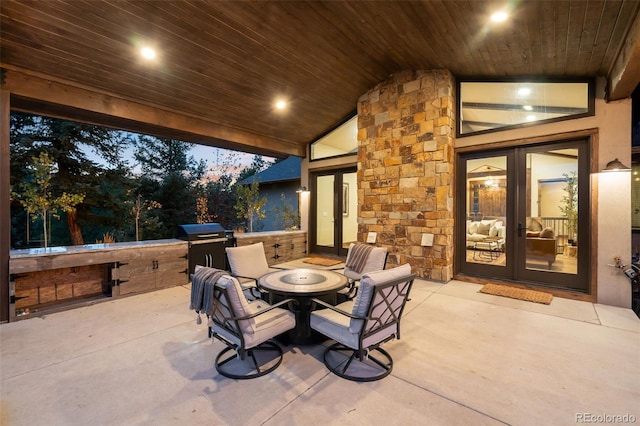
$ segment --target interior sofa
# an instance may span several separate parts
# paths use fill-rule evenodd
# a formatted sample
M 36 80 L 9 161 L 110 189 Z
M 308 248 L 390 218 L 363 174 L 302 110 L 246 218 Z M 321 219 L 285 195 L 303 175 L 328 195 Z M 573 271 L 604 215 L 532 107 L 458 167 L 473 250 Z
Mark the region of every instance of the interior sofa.
M 467 220 L 466 235 L 466 247 L 471 249 L 490 250 L 495 250 L 502 251 L 505 241 L 506 231 L 505 222 L 499 218 L 485 218 L 479 221 Z
M 527 218 L 526 249 L 526 259 L 545 261 L 548 265 L 549 271 L 556 259 L 557 247 L 557 242 L 553 229 L 548 227 L 544 228 L 542 226 L 542 222 L 537 218 Z

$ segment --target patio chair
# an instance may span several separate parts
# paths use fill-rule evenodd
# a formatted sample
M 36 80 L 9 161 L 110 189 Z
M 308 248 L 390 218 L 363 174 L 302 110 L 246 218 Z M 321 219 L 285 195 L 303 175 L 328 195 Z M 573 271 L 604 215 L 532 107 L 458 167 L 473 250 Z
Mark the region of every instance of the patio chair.
M 393 359 L 380 345 L 395 338 L 400 339 L 400 320 L 415 277 L 409 263 L 392 269 L 368 273 L 363 276 L 360 282 L 360 289 L 355 300 L 343 302 L 335 307 L 318 299 L 313 300 L 316 304 L 328 308 L 314 311 L 310 314 L 310 327 L 335 342 L 324 351 L 324 363 L 331 372 L 345 379 L 362 382 L 378 380 L 390 375 L 393 367 Z M 383 356 L 380 360 L 377 355 Z
M 293 313 L 279 307 L 289 303 L 289 298 L 271 306 L 263 301 L 248 301 L 245 296 L 237 279 L 228 275 L 222 275 L 213 286 L 213 293 L 212 310 L 210 314 L 211 336 L 222 342 L 227 346 L 216 356 L 215 363 L 216 371 L 226 377 L 237 379 L 247 379 L 259 377 L 274 371 L 281 363 L 283 358 L 282 348 L 272 339 L 277 336 L 290 330 L 295 327 L 295 318 Z M 248 357 L 252 362 L 247 362 Z M 231 355 L 225 356 L 232 351 Z
M 363 274 L 370 272 L 384 270 L 388 256 L 388 250 L 384 247 L 374 247 L 366 244 L 358 243 L 351 243 L 348 251 L 343 274 L 348 278 L 348 285 L 345 289 L 338 292 L 339 300 L 341 301 L 353 299 L 356 295 L 358 290 L 357 286 Z
M 243 290 L 247 290 L 252 297 L 257 299 L 261 298 L 261 294 L 258 283 L 259 278 L 268 273 L 280 270 L 279 268 L 273 268 L 268 266 L 263 243 L 259 242 L 254 244 L 236 247 L 229 247 L 225 248 L 230 269 L 231 275 L 238 279 Z

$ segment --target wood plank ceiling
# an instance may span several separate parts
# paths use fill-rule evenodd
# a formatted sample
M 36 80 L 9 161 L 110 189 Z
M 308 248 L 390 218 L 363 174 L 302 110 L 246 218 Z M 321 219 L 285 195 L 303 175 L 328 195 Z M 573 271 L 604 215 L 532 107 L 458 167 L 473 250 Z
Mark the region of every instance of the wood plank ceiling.
M 533 1 L 511 2 L 511 20 L 501 24 L 489 24 L 489 15 L 507 2 L 466 0 L 392 1 L 147 1 L 21 1 L 3 0 L 0 4 L 0 65 L 3 69 L 2 88 L 12 93 L 12 108 L 52 115 L 262 154 L 305 156 L 307 144 L 355 112 L 357 98 L 393 73 L 411 69 L 448 69 L 458 78 L 475 76 L 498 77 L 521 76 L 575 77 L 606 76 L 617 98 L 628 97 L 638 82 L 638 1 Z M 137 53 L 145 42 L 157 48 L 158 58 L 146 64 Z M 290 101 L 287 111 L 277 112 L 272 106 L 278 96 Z

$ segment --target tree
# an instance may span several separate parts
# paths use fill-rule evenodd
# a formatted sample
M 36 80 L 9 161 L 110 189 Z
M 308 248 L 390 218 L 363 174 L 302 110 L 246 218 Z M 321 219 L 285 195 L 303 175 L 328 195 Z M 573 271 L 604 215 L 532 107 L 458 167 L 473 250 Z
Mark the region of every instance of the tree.
M 153 236 L 159 238 L 165 238 L 174 236 L 178 225 L 186 223 L 192 223 L 196 221 L 196 205 L 198 196 L 202 193 L 202 181 L 206 168 L 206 160 L 196 161 L 193 156 L 188 155 L 192 144 L 172 139 L 158 138 L 140 135 L 136 142 L 135 158 L 140 164 L 146 188 L 150 190 L 142 193 L 146 199 L 154 200 L 163 206 L 155 212 L 161 226 Z
M 21 192 L 14 195 L 26 209 L 28 213 L 34 215 L 34 221 L 41 217 L 43 224 L 43 232 L 44 248 L 48 247 L 48 224 L 49 215 L 59 218 L 57 214 L 58 210 L 63 210 L 68 214 L 75 211 L 75 206 L 83 201 L 85 194 L 69 194 L 64 192 L 56 198 L 51 191 L 51 184 L 52 176 L 56 168 L 46 152 L 41 152 L 39 157 L 33 157 L 33 161 L 31 169 L 32 178 L 20 184 Z
M 569 233 L 568 239 L 575 241 L 577 229 L 578 211 L 578 180 L 576 171 L 573 171 L 569 173 L 563 173 L 565 180 L 565 187 L 563 188 L 566 193 L 561 199 L 560 210 L 567 219 L 568 235 Z
M 255 181 L 249 185 L 236 185 L 236 193 L 237 199 L 235 207 L 238 218 L 244 219 L 249 232 L 253 232 L 254 226 L 257 221 L 265 218 L 266 214 L 264 210 L 264 207 L 267 201 L 266 197 L 259 198 L 259 183 Z
M 300 224 L 300 219 L 298 210 L 287 200 L 284 193 L 281 193 L 280 205 L 275 205 L 273 209 L 273 213 L 276 217 L 276 223 L 281 224 L 284 230 L 288 230 L 297 229 Z
M 238 182 L 242 181 L 262 171 L 273 163 L 268 162 L 261 156 L 255 155 L 252 160 L 250 166 L 246 167 L 238 174 L 237 179 Z
M 10 136 L 11 140 L 11 182 L 23 182 L 27 176 L 27 171 L 33 157 L 37 157 L 41 152 L 45 152 L 57 167 L 57 171 L 50 181 L 52 191 L 62 193 L 86 194 L 83 203 L 65 214 L 72 245 L 84 244 L 81 223 L 86 221 L 88 215 L 95 215 L 96 211 L 105 211 L 104 207 L 108 205 L 100 193 L 104 172 L 112 168 L 127 168 L 122 154 L 130 141 L 128 135 L 122 132 L 92 125 L 72 122 L 53 118 L 15 112 L 11 116 Z M 86 156 L 91 150 L 109 165 L 108 167 L 91 160 Z
M 134 218 L 135 224 L 135 241 L 140 241 L 141 235 L 140 229 L 140 225 L 141 221 L 145 221 L 147 219 L 145 213 L 154 209 L 158 209 L 162 207 L 160 204 L 155 201 L 151 200 L 144 200 L 141 193 L 135 195 L 134 200 L 128 200 L 127 202 L 130 206 L 130 215 Z
M 204 175 L 206 168 L 206 161 L 202 160 L 198 161 L 192 156 L 188 156 L 188 153 L 191 148 L 191 144 L 177 140 L 164 138 L 157 138 L 143 135 L 139 135 L 135 143 L 136 149 L 134 157 L 140 164 L 143 174 L 149 177 L 160 181 L 173 174 L 177 174 L 181 175 L 191 183 L 199 181 Z

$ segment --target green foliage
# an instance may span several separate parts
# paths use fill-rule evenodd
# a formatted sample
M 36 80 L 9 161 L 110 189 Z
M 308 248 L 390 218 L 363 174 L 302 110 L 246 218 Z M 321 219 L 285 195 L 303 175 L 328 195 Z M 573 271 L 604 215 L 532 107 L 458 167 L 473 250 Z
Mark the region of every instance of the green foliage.
M 88 242 L 103 241 L 107 234 L 117 241 L 166 238 L 174 238 L 177 225 L 206 220 L 220 223 L 230 229 L 240 225 L 254 230 L 260 226 L 258 222 L 266 216 L 264 210 L 266 199 L 259 199 L 257 191 L 235 192 L 235 183 L 262 170 L 271 163 L 256 155 L 250 167 L 242 169 L 238 153 L 220 154 L 214 158 L 216 173 L 205 178 L 206 162 L 189 155 L 192 144 L 180 141 L 130 133 L 84 124 L 14 112 L 11 116 L 11 182 L 12 186 L 11 221 L 12 248 L 29 247 L 29 241 L 40 238 L 39 232 L 31 232 L 30 218 L 38 228 L 47 227 L 46 235 L 57 244 L 84 244 L 85 238 Z M 38 156 L 44 152 L 56 167 L 55 173 L 50 174 L 48 180 L 49 193 L 69 208 L 58 207 L 54 213 L 62 220 L 51 222 L 52 207 L 47 205 L 47 221 L 42 220 L 41 214 L 28 218 L 23 202 L 34 208 L 27 200 L 33 198 L 20 183 L 33 183 L 32 158 Z M 125 161 L 125 150 L 132 147 L 139 166 Z M 236 212 L 237 197 L 240 192 L 244 198 L 246 215 Z M 85 194 L 83 201 L 72 206 L 76 200 L 70 194 Z
M 58 211 L 61 210 L 67 213 L 73 212 L 76 206 L 84 200 L 85 194 L 71 194 L 64 192 L 58 196 L 54 196 L 51 186 L 52 176 L 56 170 L 56 166 L 46 152 L 41 152 L 39 157 L 33 157 L 30 169 L 31 173 L 31 178 L 20 184 L 21 192 L 12 194 L 35 220 L 41 217 L 43 225 L 43 231 L 44 247 L 48 247 L 48 234 L 47 225 L 49 216 L 59 219 Z
M 567 222 L 569 237 L 571 240 L 576 238 L 578 214 L 578 179 L 576 171 L 562 174 L 565 179 L 565 186 L 563 189 L 566 193 L 561 199 L 560 209 L 563 215 L 567 218 Z
M 249 232 L 253 232 L 256 222 L 265 218 L 266 214 L 264 207 L 267 202 L 267 198 L 265 197 L 260 198 L 259 189 L 259 183 L 255 181 L 249 185 L 236 185 L 235 189 L 237 200 L 236 199 L 235 209 L 237 213 L 237 217 L 245 220 L 246 225 Z
M 11 123 L 10 131 L 11 145 L 11 182 L 18 188 L 17 182 L 24 182 L 28 177 L 29 168 L 33 157 L 38 157 L 42 152 L 46 153 L 57 167 L 57 171 L 50 179 L 51 190 L 55 193 L 85 194 L 85 198 L 73 213 L 65 216 L 72 244 L 84 244 L 81 224 L 100 222 L 99 214 L 109 211 L 111 206 L 101 190 L 104 180 L 104 173 L 117 168 L 121 177 L 128 164 L 122 160 L 124 150 L 131 141 L 126 133 L 96 126 L 16 112 L 10 115 Z M 92 151 L 108 163 L 109 167 L 98 164 L 87 157 L 86 153 Z
M 206 168 L 206 162 L 201 159 L 198 163 L 193 156 L 188 156 L 188 153 L 191 148 L 191 144 L 173 139 L 157 138 L 149 136 L 139 135 L 135 143 L 136 149 L 134 157 L 140 164 L 143 174 L 157 180 L 163 180 L 172 175 L 181 175 L 184 179 L 190 183 L 198 182 L 204 175 Z
M 297 229 L 300 224 L 300 219 L 299 214 L 297 210 L 286 198 L 284 193 L 281 193 L 280 204 L 273 208 L 277 223 L 283 227 L 283 229 L 288 230 Z

